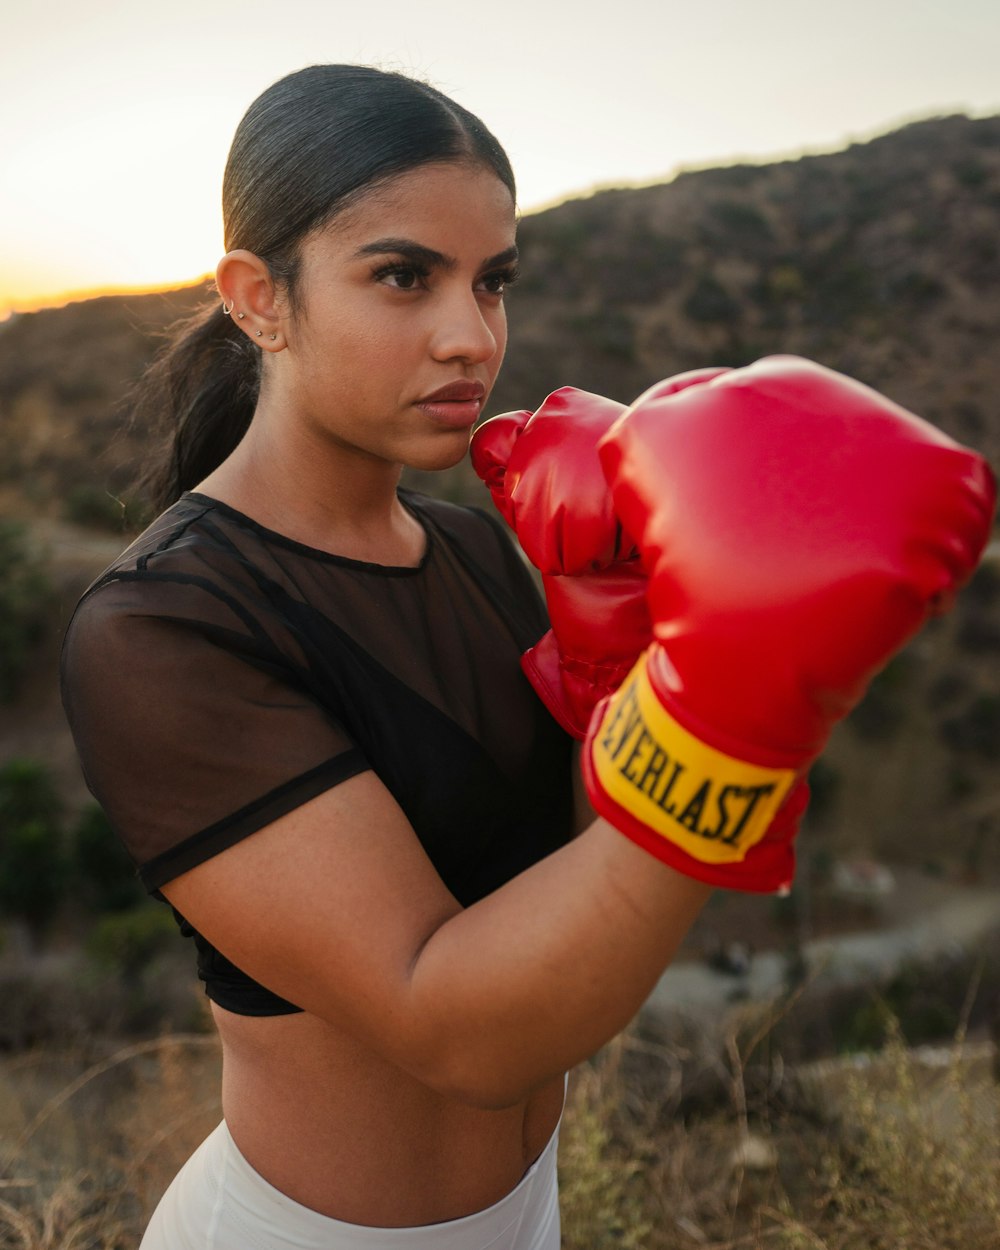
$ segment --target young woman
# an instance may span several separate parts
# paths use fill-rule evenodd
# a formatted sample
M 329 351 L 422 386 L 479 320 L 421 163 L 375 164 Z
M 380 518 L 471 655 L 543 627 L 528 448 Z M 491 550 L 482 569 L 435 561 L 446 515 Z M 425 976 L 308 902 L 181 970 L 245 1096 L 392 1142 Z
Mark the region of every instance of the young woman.
M 151 373 L 143 412 L 160 406 L 176 432 L 157 496 L 163 513 L 85 594 L 66 635 L 63 696 L 88 782 L 135 858 L 146 887 L 168 901 L 192 940 L 223 1045 L 223 1121 L 169 1186 L 143 1241 L 144 1250 L 318 1249 L 555 1250 L 560 1241 L 554 1158 L 567 1069 L 611 1039 L 642 1003 L 703 903 L 710 887 L 662 863 L 575 801 L 573 745 L 522 676 L 518 657 L 547 630 L 544 609 L 499 520 L 399 490 L 401 466 L 443 470 L 461 460 L 504 357 L 504 293 L 516 267 L 514 179 L 500 146 L 476 118 L 426 84 L 366 67 L 316 66 L 282 79 L 250 106 L 232 145 L 223 188 L 226 252 L 217 269 L 218 303 L 189 326 Z

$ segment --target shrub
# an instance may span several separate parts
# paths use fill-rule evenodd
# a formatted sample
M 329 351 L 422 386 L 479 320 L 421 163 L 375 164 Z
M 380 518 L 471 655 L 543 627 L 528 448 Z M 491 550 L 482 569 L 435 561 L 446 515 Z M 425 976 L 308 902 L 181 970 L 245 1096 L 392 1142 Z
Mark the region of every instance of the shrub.
M 867 741 L 886 741 L 892 738 L 901 727 L 909 713 L 908 690 L 910 677 L 913 671 L 914 657 L 905 652 L 896 656 L 872 681 L 863 699 L 852 711 L 847 722 L 857 735 Z
M 644 1161 L 629 1154 L 613 1137 L 609 1092 L 598 1069 L 583 1068 L 574 1084 L 561 1143 L 559 1164 L 564 1246 L 591 1250 L 638 1250 L 647 1245 L 652 1226 L 646 1217 L 639 1180 Z
M 937 302 L 947 294 L 946 288 L 942 282 L 932 275 L 914 270 L 907 273 L 891 284 L 890 296 L 893 300 L 905 302 L 912 306 L 925 307 Z
M 835 767 L 821 756 L 813 765 L 809 772 L 810 801 L 806 819 L 812 821 L 819 819 L 832 811 L 841 787 L 842 777 Z
M 959 600 L 959 611 L 970 612 L 975 615 L 982 609 L 993 607 L 1000 598 L 1000 574 L 994 565 L 983 563 L 976 570 L 969 584 L 965 586 Z
M 833 1141 L 821 1166 L 828 1179 L 830 1199 L 828 1214 L 830 1240 L 817 1243 L 821 1246 L 905 1247 L 909 1250 L 986 1250 L 1000 1244 L 1000 1174 L 994 1129 L 1000 1106 L 996 1089 L 980 1079 L 974 1083 L 966 1074 L 959 1047 L 935 1086 L 890 1021 L 890 1040 L 883 1065 L 849 1083 L 842 1111 L 852 1133 Z
M 967 188 L 974 189 L 980 188 L 989 181 L 989 171 L 982 161 L 973 156 L 967 156 L 951 164 L 952 172 L 959 184 Z
M 0 519 L 0 702 L 11 702 L 18 693 L 31 649 L 42 637 L 46 626 L 52 593 L 44 560 L 31 548 L 25 526 L 15 521 Z
M 74 894 L 94 912 L 114 912 L 128 910 L 143 901 L 145 892 L 136 875 L 135 868 L 111 827 L 101 806 L 93 801 L 81 811 L 71 839 L 74 880 Z
M 70 489 L 63 503 L 63 514 L 65 519 L 73 523 L 85 526 L 95 526 L 120 532 L 124 526 L 125 504 L 105 489 L 91 484 L 80 484 Z
M 145 966 L 157 955 L 175 943 L 177 932 L 176 925 L 168 908 L 153 902 L 144 902 L 138 906 L 100 919 L 93 930 L 87 942 L 87 953 L 97 962 L 115 971 L 126 983 L 137 983 Z
M 724 233 L 725 241 L 744 251 L 756 245 L 770 242 L 773 236 L 770 224 L 761 212 L 751 204 L 733 200 L 731 201 L 718 201 L 710 205 L 708 212 Z
M 982 695 L 973 700 L 965 711 L 942 722 L 940 728 L 942 737 L 948 747 L 957 752 L 967 752 L 987 760 L 996 759 L 1000 750 L 1000 698 L 992 695 Z
M 27 821 L 38 820 L 55 823 L 59 816 L 61 805 L 54 778 L 46 765 L 36 760 L 18 757 L 8 761 L 0 767 L 0 838 L 6 829 Z
M 66 869 L 58 828 L 42 820 L 30 820 L 4 830 L 0 839 L 0 913 L 22 920 L 36 937 L 51 921 L 62 899 L 66 881 Z
M 738 320 L 740 315 L 740 305 L 711 274 L 706 274 L 701 277 L 693 290 L 684 302 L 684 312 L 687 317 L 701 323 L 732 323 Z
M 635 357 L 635 331 L 631 318 L 623 311 L 608 309 L 601 312 L 574 317 L 570 323 L 574 333 L 590 346 L 608 355 L 624 361 L 633 361 Z
M 0 912 L 24 922 L 37 937 L 51 920 L 63 896 L 67 868 L 58 821 L 60 806 L 53 780 L 47 768 L 39 762 L 15 758 L 0 768 Z

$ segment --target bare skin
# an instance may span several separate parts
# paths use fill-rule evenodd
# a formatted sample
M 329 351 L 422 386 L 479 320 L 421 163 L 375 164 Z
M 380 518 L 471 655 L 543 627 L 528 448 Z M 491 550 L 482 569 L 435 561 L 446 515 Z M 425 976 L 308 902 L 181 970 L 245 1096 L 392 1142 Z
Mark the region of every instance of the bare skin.
M 165 887 L 171 901 L 251 975 L 306 1007 L 304 1015 L 258 1020 L 215 1011 L 224 1045 L 224 1111 L 235 1140 L 246 1157 L 271 1183 L 305 1205 L 349 1222 L 380 1225 L 427 1223 L 457 1217 L 494 1202 L 512 1187 L 552 1133 L 562 1101 L 562 1074 L 619 1031 L 646 998 L 709 893 L 706 887 L 671 872 L 599 819 L 565 847 L 465 911 L 449 896 L 390 797 L 372 775 L 362 773 Z M 251 904 L 265 893 L 263 915 Z
M 241 1153 L 275 1186 L 304 1205 L 348 1222 L 381 1226 L 418 1225 L 451 1219 L 488 1206 L 510 1191 L 543 1148 L 556 1126 L 563 1100 L 563 1079 L 550 1080 L 521 1102 L 501 1110 L 484 1110 L 440 1095 L 346 1033 L 312 1015 L 278 1017 L 264 1023 L 214 1009 L 224 1051 L 223 1109 Z
M 592 814 L 577 838 L 467 910 L 448 892 L 393 797 L 369 771 L 347 780 L 164 886 L 163 893 L 207 938 L 250 975 L 303 1008 L 302 1014 L 254 1019 L 214 1009 L 224 1051 L 223 1103 L 226 1118 L 241 1153 L 272 1185 L 310 1208 L 348 1222 L 380 1226 L 419 1225 L 456 1218 L 494 1203 L 515 1185 L 559 1122 L 565 1070 L 594 1052 L 628 1022 L 655 984 L 709 894 L 708 888 L 670 870 Z M 301 295 L 294 310 L 250 252 L 229 253 L 216 276 L 226 303 L 244 314 L 239 326 L 266 351 L 260 402 L 249 432 L 232 456 L 196 488 L 309 546 L 388 565 L 417 565 L 426 537 L 395 496 L 402 464 L 443 468 L 464 456 L 477 411 L 426 402 L 439 388 L 462 380 L 488 395 L 503 355 L 506 327 L 497 266 L 513 249 L 515 219 L 509 193 L 490 171 L 453 163 L 413 170 L 357 203 L 304 245 Z

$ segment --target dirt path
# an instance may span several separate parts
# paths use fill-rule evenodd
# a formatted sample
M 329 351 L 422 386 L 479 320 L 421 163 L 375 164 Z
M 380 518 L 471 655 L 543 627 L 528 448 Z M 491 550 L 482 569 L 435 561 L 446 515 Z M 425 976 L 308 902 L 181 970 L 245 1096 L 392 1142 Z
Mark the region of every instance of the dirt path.
M 871 931 L 820 938 L 804 943 L 803 950 L 808 970 L 818 986 L 885 979 L 904 963 L 971 947 L 987 934 L 1000 928 L 1000 888 L 954 885 L 950 896 L 905 922 Z M 785 952 L 771 950 L 755 954 L 745 975 L 736 976 L 715 971 L 703 962 L 675 963 L 658 982 L 646 1006 L 654 1013 L 668 1014 L 678 1009 L 705 1009 L 716 1013 L 739 1000 L 765 1001 L 782 991 L 789 966 Z

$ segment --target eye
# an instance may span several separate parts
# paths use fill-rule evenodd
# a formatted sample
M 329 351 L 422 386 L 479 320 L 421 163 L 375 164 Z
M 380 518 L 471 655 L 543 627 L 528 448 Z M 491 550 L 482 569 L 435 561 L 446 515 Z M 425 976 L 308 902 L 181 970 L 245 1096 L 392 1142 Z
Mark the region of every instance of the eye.
M 427 270 L 413 264 L 402 264 L 396 263 L 380 267 L 374 273 L 375 280 L 385 285 L 402 290 L 413 290 L 419 287 L 428 276 Z
M 502 297 L 507 287 L 516 282 L 519 276 L 519 270 L 513 265 L 484 275 L 479 281 L 479 285 L 486 293 Z

